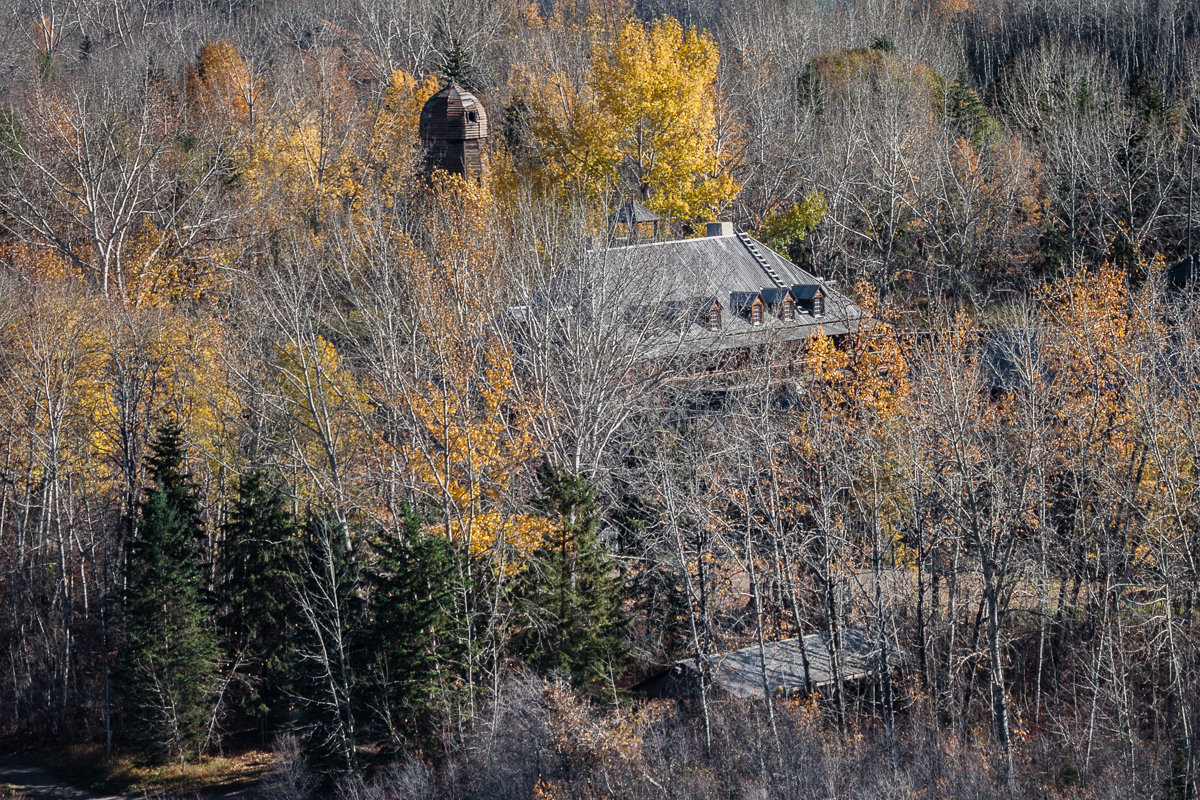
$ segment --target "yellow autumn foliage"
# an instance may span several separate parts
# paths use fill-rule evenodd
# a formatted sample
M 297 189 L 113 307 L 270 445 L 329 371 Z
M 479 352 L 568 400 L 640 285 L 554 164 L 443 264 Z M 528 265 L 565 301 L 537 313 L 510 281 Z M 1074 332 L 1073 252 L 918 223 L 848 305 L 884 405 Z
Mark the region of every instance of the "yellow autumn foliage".
M 169 311 L 150 309 L 115 312 L 110 308 L 108 318 L 94 319 L 80 337 L 94 355 L 87 376 L 78 386 L 78 400 L 90 432 L 90 453 L 97 463 L 112 465 L 120 462 L 129 424 L 138 422 L 129 418 L 130 391 L 143 384 L 149 385 L 140 400 L 145 420 L 156 420 L 171 416 L 181 421 L 194 460 L 213 475 L 228 468 L 237 458 L 237 443 L 242 406 L 226 375 L 223 353 L 228 346 L 224 331 L 215 319 L 182 318 Z
M 410 448 L 408 459 L 412 472 L 428 493 L 444 507 L 444 532 L 453 540 L 466 543 L 473 554 L 513 552 L 517 568 L 541 543 L 551 531 L 552 523 L 543 517 L 505 511 L 504 502 L 511 493 L 516 475 L 538 453 L 531 436 L 518 419 L 510 417 L 513 386 L 511 356 L 502 346 L 489 347 L 483 376 L 426 383 L 412 398 L 412 409 L 428 436 L 423 444 Z
M 353 105 L 354 90 L 343 66 L 319 71 L 322 91 L 334 99 L 278 101 L 271 117 L 259 126 L 242 174 L 252 203 L 267 210 L 274 225 L 297 216 L 308 230 L 319 237 L 334 216 L 348 214 L 353 222 L 365 199 L 388 197 L 411 187 L 421 151 L 418 128 L 419 111 L 426 99 L 437 91 L 438 81 L 431 75 L 420 81 L 400 69 L 392 74 L 377 103 L 369 108 Z
M 489 243 L 498 209 L 488 190 L 443 173 L 434 177 L 428 198 L 430 209 L 428 234 L 438 243 L 436 253 L 414 260 L 410 275 L 416 295 L 422 299 L 417 325 L 425 349 L 424 379 L 415 381 L 401 400 L 423 431 L 423 439 L 405 444 L 402 455 L 422 494 L 442 510 L 441 530 L 450 538 L 466 543 L 472 552 L 508 561 L 508 569 L 518 569 L 551 530 L 549 520 L 511 510 L 510 500 L 518 477 L 539 452 L 531 433 L 532 410 L 519 399 L 514 380 L 513 355 L 509 347 L 490 327 L 495 302 L 503 295 L 503 278 Z
M 440 89 L 437 77 L 430 75 L 420 82 L 404 70 L 395 70 L 382 94 L 376 114 L 370 129 L 367 160 L 378 186 L 383 189 L 395 191 L 412 178 L 421 148 L 419 137 L 419 115 L 425 101 Z
M 597 20 L 590 71 L 581 85 L 561 71 L 544 74 L 528 64 L 520 80 L 520 92 L 531 109 L 531 129 L 542 155 L 537 164 L 538 180 L 553 190 L 579 194 L 598 207 L 615 195 L 639 197 L 648 207 L 667 218 L 685 222 L 709 218 L 735 198 L 740 188 L 729 173 L 730 144 L 718 137 L 716 76 L 720 50 L 710 35 L 684 28 L 673 18 L 665 17 L 648 24 L 630 18 L 612 35 L 605 35 Z
M 98 367 L 99 355 L 93 330 L 97 301 L 77 291 L 77 284 L 69 280 L 60 282 L 43 280 L 35 284 L 25 297 L 22 310 L 0 324 L 0 332 L 8 344 L 0 377 L 0 435 L 15 442 L 26 438 L 29 446 L 8 450 L 21 460 L 21 467 L 31 480 L 41 481 L 61 468 L 90 466 L 90 456 L 85 445 L 93 432 L 86 405 L 90 382 Z
M 275 209 L 271 217 L 281 223 L 295 213 L 310 229 L 319 230 L 330 215 L 353 204 L 358 190 L 358 160 L 336 140 L 336 134 L 327 128 L 324 120 L 306 115 L 290 119 L 275 118 L 260 134 L 244 172 L 244 177 L 251 190 L 251 201 L 258 206 Z
M 822 332 L 810 339 L 805 348 L 805 362 L 816 383 L 826 394 L 830 409 L 850 419 L 874 418 L 885 420 L 900 412 L 911 390 L 908 378 L 908 368 L 903 351 L 892 327 L 880 318 L 880 305 L 873 286 L 861 279 L 856 285 L 855 292 L 864 315 L 862 325 L 848 337 L 845 349 L 840 349 Z
M 333 344 L 318 336 L 311 340 L 286 342 L 280 349 L 274 371 L 276 383 L 283 402 L 281 421 L 288 431 L 289 447 L 294 462 L 290 468 L 298 497 L 312 501 L 345 500 L 337 494 L 344 488 L 350 466 L 365 458 L 371 440 L 363 424 L 369 410 L 369 401 Z

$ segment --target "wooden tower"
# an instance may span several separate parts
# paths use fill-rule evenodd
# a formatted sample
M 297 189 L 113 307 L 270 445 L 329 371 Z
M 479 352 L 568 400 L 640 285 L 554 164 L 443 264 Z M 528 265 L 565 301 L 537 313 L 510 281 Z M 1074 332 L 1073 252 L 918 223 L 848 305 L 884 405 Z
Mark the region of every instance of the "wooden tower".
M 422 109 L 419 122 L 420 137 L 426 152 L 425 165 L 427 175 L 436 167 L 460 175 L 471 182 L 482 183 L 484 168 L 484 143 L 488 133 L 486 111 L 476 97 L 455 82 L 451 82 L 448 86 L 430 98 Z

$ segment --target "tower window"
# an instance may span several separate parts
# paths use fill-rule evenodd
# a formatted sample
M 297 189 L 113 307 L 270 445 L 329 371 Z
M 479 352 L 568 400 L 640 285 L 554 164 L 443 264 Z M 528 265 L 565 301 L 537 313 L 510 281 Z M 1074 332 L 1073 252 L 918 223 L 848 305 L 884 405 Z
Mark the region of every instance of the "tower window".
M 468 123 L 478 123 L 478 112 L 474 110 L 466 111 L 466 115 Z

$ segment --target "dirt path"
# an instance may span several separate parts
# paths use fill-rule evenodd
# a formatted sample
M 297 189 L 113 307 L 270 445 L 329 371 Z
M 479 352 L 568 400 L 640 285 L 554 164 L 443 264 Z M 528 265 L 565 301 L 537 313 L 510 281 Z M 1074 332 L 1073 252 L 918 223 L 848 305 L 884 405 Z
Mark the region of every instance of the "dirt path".
M 39 767 L 0 761 L 0 797 L 4 796 L 2 789 L 11 788 L 20 797 L 29 800 L 134 800 L 122 795 L 100 794 L 73 786 L 55 777 Z M 258 796 L 255 786 L 235 789 L 223 789 L 200 793 L 193 793 L 180 796 L 186 798 L 202 797 L 206 800 L 252 800 Z
M 11 787 L 19 796 L 33 800 L 128 800 L 120 795 L 102 795 L 67 784 L 38 767 L 8 763 L 0 763 L 0 787 Z

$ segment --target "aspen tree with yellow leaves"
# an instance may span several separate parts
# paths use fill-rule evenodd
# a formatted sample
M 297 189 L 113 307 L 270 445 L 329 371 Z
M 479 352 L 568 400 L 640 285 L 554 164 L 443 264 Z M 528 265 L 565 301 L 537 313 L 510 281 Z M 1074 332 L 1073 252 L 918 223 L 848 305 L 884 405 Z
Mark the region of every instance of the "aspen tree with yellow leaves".
M 92 432 L 82 400 L 83 390 L 97 366 L 98 354 L 86 312 L 90 303 L 85 294 L 46 282 L 23 291 L 12 288 L 24 307 L 2 319 L 7 343 L 1 387 L 4 412 L 0 426 L 4 440 L 4 472 L 10 476 L 12 498 L 28 511 L 14 518 L 9 566 L 16 581 L 10 588 L 14 615 L 36 615 L 49 625 L 50 634 L 37 644 L 26 642 L 13 666 L 16 685 L 31 687 L 41 680 L 37 673 L 45 669 L 49 699 L 48 722 L 57 730 L 65 730 L 77 680 L 73 674 L 81 613 L 79 596 L 89 597 L 93 532 L 75 521 L 75 484 L 93 468 L 86 447 Z M 48 585 L 40 586 L 39 573 L 51 575 Z
M 351 210 L 359 195 L 359 174 L 362 163 L 361 134 L 366 132 L 366 111 L 357 103 L 347 65 L 325 52 L 297 56 L 291 81 L 274 101 L 271 115 L 263 119 L 243 173 L 251 202 L 259 209 L 266 226 L 287 226 L 290 221 L 299 222 L 313 236 L 320 237 L 337 216 Z
M 494 323 L 499 300 L 506 295 L 505 276 L 488 244 L 496 238 L 486 230 L 497 211 L 486 189 L 468 184 L 456 176 L 436 175 L 428 197 L 432 213 L 420 217 L 426 227 L 418 233 L 422 245 L 429 245 L 410 264 L 417 340 L 416 381 L 404 388 L 403 402 L 419 436 L 407 456 L 422 495 L 439 508 L 445 535 L 477 552 L 494 552 L 501 562 L 516 558 L 514 568 L 539 542 L 542 523 L 514 512 L 504 504 L 520 465 L 528 463 L 538 452 L 527 427 L 533 410 L 522 406 L 515 393 L 512 351 Z
M 716 126 L 716 73 L 720 55 L 714 41 L 693 29 L 686 30 L 671 18 L 664 18 L 648 26 L 630 20 L 620 29 L 614 42 L 593 51 L 593 80 L 600 104 L 611 116 L 617 136 L 616 145 L 620 156 L 617 187 L 630 187 L 649 207 L 669 218 L 687 221 L 709 218 L 722 209 L 739 189 L 727 171 L 731 143 L 718 140 Z
M 370 139 L 368 147 L 367 169 L 376 173 L 370 183 L 385 196 L 402 190 L 415 175 L 420 153 L 420 142 L 418 136 L 418 118 L 423 103 L 440 89 L 436 79 L 432 75 L 420 80 L 402 70 L 395 70 L 381 95 L 375 117 L 371 122 Z
M 720 139 L 716 125 L 718 48 L 712 38 L 694 29 L 687 30 L 670 17 L 648 24 L 631 19 L 607 36 L 598 37 L 593 47 L 590 70 L 581 86 L 563 72 L 544 74 L 533 65 L 522 89 L 522 98 L 532 106 L 531 130 L 541 152 L 541 179 L 553 190 L 581 193 L 600 207 L 614 198 L 636 198 L 666 218 L 687 223 L 711 218 L 731 202 L 739 189 L 729 171 L 734 143 Z
M 314 505 L 330 515 L 335 523 L 344 523 L 367 505 L 361 491 L 371 456 L 370 405 L 357 376 L 347 365 L 344 339 L 334 339 L 333 316 L 328 313 L 332 288 L 321 249 L 306 230 L 286 242 L 285 257 L 257 276 L 254 286 L 244 284 L 243 310 L 257 319 L 247 353 L 242 359 L 225 358 L 230 381 L 236 388 L 231 393 L 262 417 L 258 424 L 269 427 L 270 440 L 260 443 L 259 459 L 266 459 L 283 473 L 298 503 Z M 344 525 L 337 526 L 349 537 L 351 531 Z
M 902 411 L 911 390 L 907 375 L 907 366 L 894 326 L 885 320 L 877 294 L 871 284 L 861 280 L 855 285 L 855 292 L 866 323 L 848 338 L 844 348 L 840 348 L 827 336 L 820 332 L 811 338 L 806 348 L 806 370 L 812 375 L 817 392 L 832 414 L 861 419 L 886 419 Z

